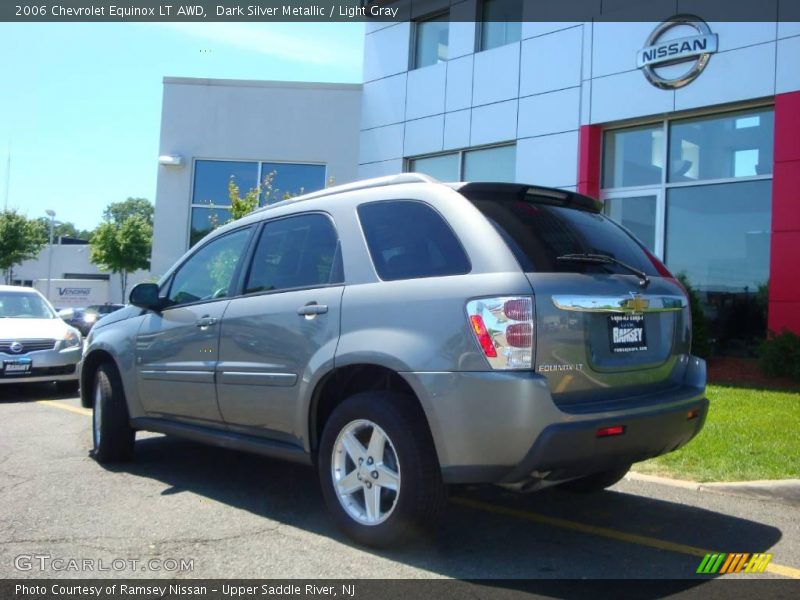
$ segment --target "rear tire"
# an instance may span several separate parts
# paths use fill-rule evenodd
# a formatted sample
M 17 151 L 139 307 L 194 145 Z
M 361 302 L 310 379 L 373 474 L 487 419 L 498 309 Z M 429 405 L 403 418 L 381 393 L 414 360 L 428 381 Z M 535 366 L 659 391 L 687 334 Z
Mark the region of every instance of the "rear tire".
M 627 474 L 630 469 L 630 464 L 620 468 L 604 471 L 563 483 L 558 486 L 573 493 L 592 493 L 601 491 L 616 484 Z
M 102 364 L 96 372 L 94 386 L 94 401 L 92 421 L 93 443 L 92 455 L 99 463 L 108 463 L 123 462 L 131 460 L 134 454 L 135 432 L 129 424 L 129 415 L 120 377 L 115 368 L 109 364 Z
M 348 398 L 335 409 L 325 425 L 319 448 L 319 475 L 326 504 L 339 528 L 349 537 L 362 545 L 382 547 L 398 544 L 416 535 L 432 524 L 444 504 L 445 494 L 440 468 L 434 446 L 426 420 L 412 398 L 401 394 L 385 392 L 363 392 Z

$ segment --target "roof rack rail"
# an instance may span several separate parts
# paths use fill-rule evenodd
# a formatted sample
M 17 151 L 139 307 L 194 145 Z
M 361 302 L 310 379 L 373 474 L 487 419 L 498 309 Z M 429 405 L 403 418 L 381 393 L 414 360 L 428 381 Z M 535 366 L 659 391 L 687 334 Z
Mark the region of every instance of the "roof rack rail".
M 260 212 L 287 203 L 291 203 L 323 197 L 340 193 L 393 185 L 413 183 L 439 183 L 439 181 L 432 177 L 421 173 L 399 173 L 399 174 L 363 180 L 336 186 L 309 193 L 274 204 L 262 207 L 253 212 Z

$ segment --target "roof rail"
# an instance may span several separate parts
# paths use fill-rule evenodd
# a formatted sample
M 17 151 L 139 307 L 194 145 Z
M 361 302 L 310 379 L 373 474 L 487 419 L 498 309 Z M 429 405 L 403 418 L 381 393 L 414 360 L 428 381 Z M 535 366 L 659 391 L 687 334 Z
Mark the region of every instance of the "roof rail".
M 282 206 L 286 203 L 293 203 L 337 194 L 341 193 L 386 186 L 413 183 L 440 183 L 435 178 L 421 173 L 399 173 L 399 174 L 363 180 L 324 189 L 259 208 L 255 212 L 261 212 L 277 206 Z

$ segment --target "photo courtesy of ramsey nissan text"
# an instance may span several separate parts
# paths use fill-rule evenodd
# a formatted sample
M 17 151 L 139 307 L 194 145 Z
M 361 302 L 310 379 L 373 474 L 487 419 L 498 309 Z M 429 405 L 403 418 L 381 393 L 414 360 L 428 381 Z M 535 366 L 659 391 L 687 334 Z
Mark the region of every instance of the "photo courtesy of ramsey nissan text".
M 67 598 L 487 598 L 784 598 L 800 594 L 800 204 L 800 4 L 792 0 L 218 0 L 169 5 L 156 1 L 64 0 L 0 6 L 0 381 L 0 597 L 20 600 Z

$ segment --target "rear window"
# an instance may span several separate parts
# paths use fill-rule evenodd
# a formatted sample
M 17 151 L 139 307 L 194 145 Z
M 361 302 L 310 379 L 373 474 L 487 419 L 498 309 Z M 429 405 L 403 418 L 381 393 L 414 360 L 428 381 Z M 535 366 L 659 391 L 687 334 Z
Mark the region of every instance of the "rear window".
M 449 226 L 439 214 L 429 206 L 419 201 L 401 200 L 368 203 L 358 207 L 358 213 L 373 263 L 381 280 L 395 280 L 464 274 L 471 270 L 471 265 L 462 246 Z
M 473 203 L 496 228 L 526 272 L 557 272 L 630 274 L 624 268 L 614 264 L 597 264 L 569 261 L 559 261 L 557 257 L 569 254 L 604 254 L 617 259 L 652 276 L 658 276 L 653 264 L 633 237 L 612 221 L 600 214 L 551 204 L 539 203 L 527 200 L 499 200 L 473 199 Z

